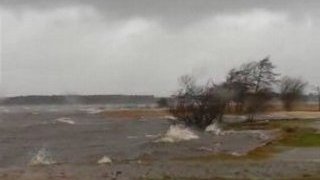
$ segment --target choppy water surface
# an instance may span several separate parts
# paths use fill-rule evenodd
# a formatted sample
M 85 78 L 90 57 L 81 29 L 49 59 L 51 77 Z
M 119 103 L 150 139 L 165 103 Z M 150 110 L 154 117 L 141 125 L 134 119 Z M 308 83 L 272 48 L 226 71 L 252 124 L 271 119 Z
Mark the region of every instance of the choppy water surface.
M 94 105 L 75 105 L 69 106 L 63 105 L 57 106 L 49 105 L 47 106 L 4 106 L 0 107 L 0 168 L 25 166 L 42 164 L 46 165 L 58 163 L 61 164 L 95 164 L 104 157 L 110 157 L 114 162 L 129 161 L 138 158 L 147 154 L 159 159 L 164 159 L 168 157 L 194 154 L 196 153 L 200 154 L 213 151 L 219 147 L 222 151 L 230 151 L 235 148 L 241 152 L 244 148 L 261 141 L 258 135 L 253 137 L 251 133 L 241 135 L 237 134 L 231 134 L 224 136 L 223 142 L 230 142 L 221 144 L 221 137 L 198 132 L 192 135 L 199 138 L 192 138 L 188 141 L 177 143 L 167 143 L 161 142 L 161 138 L 167 134 L 179 135 L 179 132 L 190 135 L 187 131 L 178 129 L 174 132 L 175 128 L 169 128 L 170 124 L 163 118 L 127 120 L 115 119 L 107 117 L 99 112 L 109 108 L 108 106 Z M 249 142 L 247 138 L 251 138 Z

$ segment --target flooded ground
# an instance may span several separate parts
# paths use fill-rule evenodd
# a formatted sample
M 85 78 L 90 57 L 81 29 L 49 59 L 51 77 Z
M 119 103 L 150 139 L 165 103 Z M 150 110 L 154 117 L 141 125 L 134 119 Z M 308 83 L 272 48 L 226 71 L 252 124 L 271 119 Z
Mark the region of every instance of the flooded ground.
M 300 149 L 290 150 L 266 160 L 260 161 L 245 160 L 235 161 L 228 159 L 217 159 L 213 161 L 203 161 L 203 159 L 183 160 L 192 157 L 208 156 L 221 153 L 236 157 L 242 156 L 255 149 L 271 141 L 277 137 L 277 132 L 270 130 L 251 130 L 238 132 L 228 131 L 222 135 L 200 132 L 189 129 L 180 131 L 173 128 L 173 135 L 179 137 L 179 135 L 185 136 L 184 132 L 197 138 L 184 139 L 180 141 L 160 141 L 167 136 L 170 128 L 169 122 L 162 117 L 143 117 L 131 119 L 124 119 L 110 116 L 101 112 L 115 107 L 96 105 L 86 105 L 58 106 L 9 106 L 0 108 L 0 179 L 110 179 L 114 178 L 123 179 L 163 178 L 167 176 L 174 177 L 213 178 L 217 177 L 230 178 L 249 178 L 292 177 L 313 176 L 320 172 L 320 152 L 318 148 L 310 149 L 306 156 L 301 156 L 305 151 Z

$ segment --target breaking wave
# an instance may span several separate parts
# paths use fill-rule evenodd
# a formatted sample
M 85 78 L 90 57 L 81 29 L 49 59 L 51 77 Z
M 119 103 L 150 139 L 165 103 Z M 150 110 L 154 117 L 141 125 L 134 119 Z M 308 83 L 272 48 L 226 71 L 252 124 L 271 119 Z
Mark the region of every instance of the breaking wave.
M 171 125 L 169 128 L 169 129 L 164 136 L 154 142 L 164 142 L 173 143 L 177 142 L 186 141 L 197 139 L 199 139 L 199 136 L 195 134 L 192 130 L 182 125 Z
M 223 135 L 223 133 L 221 129 L 218 125 L 218 123 L 214 123 L 206 127 L 205 132 L 211 133 L 215 135 Z
M 29 163 L 29 165 L 33 166 L 42 165 L 49 165 L 57 163 L 51 158 L 49 153 L 46 149 L 42 148 L 43 149 L 40 149 L 37 153 L 31 160 Z

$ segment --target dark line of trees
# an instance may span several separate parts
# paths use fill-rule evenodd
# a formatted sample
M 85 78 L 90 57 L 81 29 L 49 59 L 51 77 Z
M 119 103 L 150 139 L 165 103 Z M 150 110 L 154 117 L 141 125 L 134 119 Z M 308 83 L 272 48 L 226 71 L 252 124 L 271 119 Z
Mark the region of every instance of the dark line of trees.
M 279 96 L 286 110 L 291 110 L 294 103 L 300 99 L 304 91 L 307 84 L 305 81 L 299 78 L 294 78 L 286 76 L 279 80 L 279 74 L 275 72 L 275 67 L 268 57 L 259 61 L 255 61 L 244 64 L 237 68 L 234 68 L 230 70 L 224 83 L 217 84 L 210 82 L 203 86 L 197 86 L 195 78 L 189 75 L 184 75 L 179 79 L 180 87 L 179 91 L 173 97 L 174 100 L 170 108 L 170 112 L 176 117 L 187 125 L 190 126 L 194 126 L 202 129 L 215 122 L 222 123 L 224 113 L 229 110 L 233 109 L 233 112 L 247 114 L 247 121 L 253 122 L 256 114 L 265 111 L 269 102 L 276 97 Z M 280 95 L 273 90 L 280 85 Z
M 126 103 L 139 104 L 152 104 L 156 103 L 157 99 L 157 98 L 151 95 L 64 95 L 53 95 L 51 96 L 25 96 L 11 97 L 3 99 L 0 101 L 0 105 L 17 105 L 40 104 L 38 105 L 45 104 L 122 104 Z

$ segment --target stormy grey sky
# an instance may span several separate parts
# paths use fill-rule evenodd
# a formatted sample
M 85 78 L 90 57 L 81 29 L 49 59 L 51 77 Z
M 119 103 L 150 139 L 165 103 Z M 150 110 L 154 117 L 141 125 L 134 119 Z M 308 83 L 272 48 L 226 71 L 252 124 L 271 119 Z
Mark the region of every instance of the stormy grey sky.
M 209 0 L 53 0 L 0 0 L 1 32 L 1 94 L 6 96 L 36 94 L 143 94 L 168 95 L 175 91 L 177 84 L 177 79 L 181 74 L 192 73 L 201 81 L 211 78 L 217 81 L 223 80 L 229 69 L 242 63 L 263 58 L 269 55 L 281 74 L 303 77 L 312 84 L 320 84 L 320 74 L 318 70 L 320 66 L 320 1 L 314 0 Z

